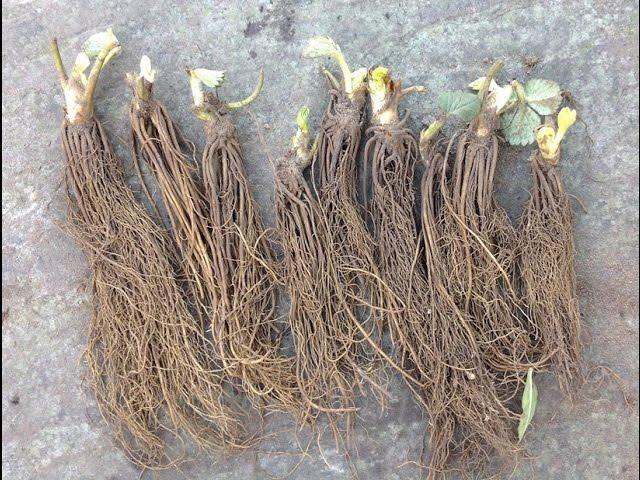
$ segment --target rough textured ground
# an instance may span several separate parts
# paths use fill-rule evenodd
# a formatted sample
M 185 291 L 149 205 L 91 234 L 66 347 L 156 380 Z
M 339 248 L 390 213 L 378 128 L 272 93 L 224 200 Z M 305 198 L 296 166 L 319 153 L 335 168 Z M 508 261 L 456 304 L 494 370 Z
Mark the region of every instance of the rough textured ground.
M 205 66 L 229 71 L 222 94 L 231 99 L 251 90 L 258 68 L 264 65 L 267 82 L 263 93 L 252 109 L 258 124 L 244 111 L 236 115 L 246 153 L 249 177 L 268 221 L 272 222 L 272 175 L 266 153 L 257 136 L 259 126 L 271 156 L 281 154 L 292 131 L 295 112 L 302 103 L 313 107 L 316 122 L 327 99 L 317 64 L 300 57 L 305 40 L 313 34 L 330 34 L 341 44 L 353 66 L 386 63 L 409 84 L 424 83 L 432 93 L 407 101 L 416 129 L 435 114 L 435 93 L 447 88 L 459 88 L 482 74 L 492 60 L 502 57 L 507 65 L 502 80 L 535 76 L 556 79 L 577 98 L 587 128 L 578 126 L 565 143 L 563 167 L 568 190 L 581 199 L 587 211 L 577 211 L 577 264 L 581 303 L 587 334 L 586 360 L 615 370 L 633 403 L 638 394 L 638 4 L 626 1 L 391 2 L 384 0 L 317 2 L 308 1 L 214 2 L 133 2 L 10 0 L 3 2 L 2 151 L 3 228 L 2 385 L 2 472 L 5 479 L 132 479 L 139 474 L 111 443 L 91 397 L 82 391 L 80 358 L 89 316 L 86 263 L 75 244 L 58 229 L 65 207 L 60 186 L 62 166 L 58 134 L 62 99 L 47 48 L 48 38 L 57 35 L 69 63 L 88 34 L 112 26 L 125 50 L 106 70 L 96 96 L 97 111 L 126 159 L 126 107 L 129 95 L 123 80 L 125 72 L 137 69 L 140 54 L 148 54 L 158 69 L 157 94 L 175 114 L 186 134 L 202 147 L 202 134 L 189 109 L 190 98 L 183 66 Z M 638 404 L 627 407 L 615 381 L 590 388 L 587 398 L 573 406 L 563 402 L 552 379 L 539 376 L 540 407 L 526 445 L 532 459 L 523 463 L 512 478 L 585 479 L 629 479 L 638 477 Z M 370 410 L 357 434 L 358 454 L 354 462 L 363 479 L 418 478 L 419 472 L 412 462 L 419 454 L 425 422 L 399 381 L 389 409 L 381 416 Z M 267 455 L 264 450 L 297 451 L 291 435 L 261 445 L 262 451 L 235 458 L 200 459 L 184 468 L 184 475 L 167 471 L 152 478 L 260 479 L 284 474 L 299 461 L 293 454 Z M 519 214 L 529 182 L 526 150 L 505 150 L 500 168 L 500 197 L 513 215 Z M 349 470 L 342 457 L 328 446 L 323 450 L 325 461 L 313 446 L 308 459 L 291 475 L 292 479 L 349 479 Z M 283 428 L 293 428 L 284 420 L 273 421 Z

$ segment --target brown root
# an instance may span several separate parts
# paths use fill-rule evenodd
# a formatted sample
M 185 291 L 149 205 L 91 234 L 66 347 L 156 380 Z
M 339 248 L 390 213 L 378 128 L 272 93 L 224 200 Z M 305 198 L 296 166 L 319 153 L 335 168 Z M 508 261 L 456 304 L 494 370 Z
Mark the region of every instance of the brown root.
M 484 470 L 495 455 L 504 460 L 518 452 L 511 426 L 514 416 L 502 403 L 494 386 L 492 375 L 486 369 L 472 328 L 468 320 L 458 308 L 446 288 L 446 279 L 448 275 L 440 248 L 442 232 L 441 213 L 444 206 L 440 189 L 443 157 L 433 148 L 423 158 L 427 166 L 421 182 L 422 202 L 421 206 L 422 224 L 422 235 L 428 287 L 428 319 L 425 323 L 430 355 L 427 359 L 432 381 L 424 397 L 431 417 L 429 441 L 430 458 L 429 478 L 446 478 L 446 471 L 478 472 Z
M 239 141 L 227 109 L 213 94 L 206 94 L 205 109 L 209 119 L 205 125 L 207 140 L 202 161 L 203 180 L 206 198 L 209 204 L 209 221 L 212 241 L 211 266 L 216 282 L 217 298 L 212 304 L 211 328 L 216 350 L 229 377 L 238 381 L 256 408 L 273 408 L 290 413 L 298 418 L 304 417 L 305 407 L 296 382 L 294 359 L 281 355 L 281 334 L 276 315 L 277 300 L 276 265 L 274 254 L 257 206 L 249 187 Z
M 364 317 L 361 321 L 362 337 L 353 347 L 358 353 L 353 358 L 357 363 L 353 368 L 361 368 L 373 375 L 381 364 L 379 356 L 375 351 L 381 348 L 385 316 L 392 308 L 397 308 L 392 300 L 388 298 L 392 294 L 379 276 L 375 258 L 375 245 L 372 237 L 367 229 L 357 197 L 357 159 L 365 113 L 365 95 L 357 95 L 353 101 L 346 93 L 333 90 L 328 108 L 323 117 L 315 162 L 319 167 L 319 184 L 318 201 L 331 237 L 331 256 L 327 258 L 336 274 L 344 291 L 346 307 L 350 309 L 354 318 Z M 377 395 L 378 400 L 384 403 L 384 396 Z
M 574 247 L 571 204 L 555 165 L 550 165 L 537 153 L 532 156 L 533 186 L 530 199 L 518 226 L 518 271 L 523 297 L 530 317 L 539 330 L 545 352 L 556 373 L 561 388 L 565 395 L 572 397 L 577 389 L 585 380 L 581 356 L 581 323 L 576 292 L 574 265 Z
M 133 153 L 137 160 L 139 156 L 146 162 L 159 187 L 170 224 L 172 234 L 189 295 L 201 320 L 199 334 L 204 336 L 205 307 L 216 301 L 215 290 L 216 285 L 211 261 L 212 239 L 208 230 L 206 206 L 198 185 L 194 165 L 190 164 L 183 150 L 184 141 L 165 107 L 152 97 L 152 84 L 139 78 L 138 88 L 134 89 L 135 94 L 131 101 L 129 114 L 132 131 Z M 219 421 L 212 427 L 218 429 L 215 437 L 208 439 L 201 436 L 196 428 L 189 431 L 196 442 L 207 447 L 218 449 L 242 445 L 249 440 L 243 429 L 237 428 L 244 414 L 230 405 L 223 394 L 224 376 L 222 372 L 210 371 L 206 381 L 210 390 L 206 415 Z M 202 355 L 209 359 L 213 349 L 210 342 L 202 343 Z M 228 426 L 233 426 L 233 430 L 227 430 Z
M 288 292 L 290 299 L 289 319 L 296 356 L 296 376 L 307 410 L 306 414 L 311 424 L 322 413 L 327 414 L 337 444 L 348 445 L 350 428 L 356 411 L 355 397 L 356 389 L 362 390 L 367 386 L 379 391 L 375 382 L 359 364 L 363 340 L 355 317 L 352 312 L 339 276 L 335 269 L 333 244 L 324 216 L 303 175 L 293 150 L 276 165 L 276 192 L 275 205 L 278 229 L 284 257 L 283 262 L 282 281 Z
M 205 341 L 188 309 L 174 267 L 171 263 L 172 247 L 168 237 L 151 219 L 136 201 L 123 176 L 122 166 L 116 158 L 100 122 L 92 118 L 74 126 L 65 119 L 62 126 L 62 141 L 66 158 L 66 180 L 69 203 L 68 216 L 71 231 L 85 251 L 92 266 L 94 308 L 86 354 L 91 380 L 102 416 L 111 424 L 115 439 L 133 461 L 143 467 L 162 468 L 184 459 L 183 433 L 187 431 L 197 438 L 210 439 L 232 432 L 234 438 L 239 427 L 234 419 L 218 407 L 223 393 L 203 353 Z M 164 450 L 166 434 L 172 436 L 179 444 L 179 451 L 169 453 Z
M 502 393 L 505 400 L 515 397 L 524 374 L 540 358 L 541 348 L 540 333 L 521 307 L 513 285 L 515 262 L 514 241 L 516 234 L 506 213 L 496 202 L 493 183 L 498 156 L 498 140 L 494 133 L 496 119 L 495 110 L 485 108 L 480 115 L 457 140 L 455 154 L 451 160 L 454 139 L 449 145 L 442 164 L 440 179 L 443 202 L 439 248 L 442 252 L 442 260 L 446 273 L 446 288 L 473 329 L 488 371 L 494 372 L 499 382 L 503 384 Z
M 169 222 L 168 228 L 171 232 L 178 251 L 179 260 L 185 273 L 185 281 L 192 300 L 196 305 L 206 306 L 216 301 L 215 290 L 209 286 L 215 285 L 211 264 L 210 253 L 212 248 L 207 219 L 207 208 L 198 183 L 196 165 L 192 164 L 183 150 L 184 143 L 180 134 L 169 113 L 164 106 L 152 97 L 152 84 L 141 78 L 135 86 L 129 109 L 133 157 L 137 165 L 141 159 L 146 163 L 159 188 Z
M 413 388 L 427 388 L 431 375 L 426 360 L 431 355 L 424 327 L 428 308 L 426 297 L 427 287 L 423 263 L 418 261 L 418 235 L 413 210 L 414 195 L 412 183 L 418 148 L 415 140 L 410 131 L 399 124 L 370 127 L 371 136 L 365 146 L 365 159 L 371 166 L 372 198 L 370 207 L 373 223 L 377 263 L 381 277 L 402 309 L 396 314 L 387 316 L 392 341 L 401 366 L 407 374 L 406 379 L 415 384 Z
M 385 281 L 404 305 L 403 314 L 388 317 L 394 348 L 403 368 L 413 377 L 408 383 L 418 403 L 424 407 L 431 419 L 429 442 L 429 479 L 445 478 L 447 473 L 456 470 L 471 471 L 485 467 L 494 453 L 505 456 L 516 451 L 509 423 L 513 416 L 501 401 L 493 385 L 493 378 L 484 365 L 472 328 L 447 291 L 444 281 L 447 274 L 438 244 L 440 233 L 439 214 L 443 207 L 439 178 L 442 160 L 432 161 L 422 181 L 423 197 L 424 244 L 421 249 L 413 211 L 414 195 L 412 177 L 419 149 L 412 134 L 400 124 L 371 127 L 372 135 L 367 144 L 366 154 L 371 163 L 372 177 L 372 214 L 378 247 L 378 262 Z

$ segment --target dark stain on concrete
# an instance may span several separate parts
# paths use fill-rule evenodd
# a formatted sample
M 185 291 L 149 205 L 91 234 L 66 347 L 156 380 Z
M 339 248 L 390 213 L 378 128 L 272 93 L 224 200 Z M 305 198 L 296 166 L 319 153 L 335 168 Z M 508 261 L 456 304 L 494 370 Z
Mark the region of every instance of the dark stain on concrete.
M 283 5 L 282 7 L 278 7 L 272 11 L 266 13 L 261 19 L 249 21 L 243 31 L 244 36 L 248 38 L 255 36 L 262 32 L 267 27 L 277 27 L 280 39 L 288 43 L 295 36 L 295 10 L 287 8 Z M 264 5 L 259 8 L 260 13 L 264 13 Z
M 266 22 L 264 19 L 256 22 L 249 21 L 243 31 L 244 37 L 251 37 L 256 35 L 262 31 L 265 26 Z
M 281 19 L 278 20 L 278 27 L 281 39 L 285 41 L 290 41 L 294 37 L 295 33 L 293 11 L 288 12 L 290 13 L 284 15 Z

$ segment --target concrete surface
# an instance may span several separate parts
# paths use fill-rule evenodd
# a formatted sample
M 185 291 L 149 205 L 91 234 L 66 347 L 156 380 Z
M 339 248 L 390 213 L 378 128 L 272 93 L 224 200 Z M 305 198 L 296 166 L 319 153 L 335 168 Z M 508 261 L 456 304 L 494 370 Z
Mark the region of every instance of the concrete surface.
M 271 223 L 272 178 L 266 150 L 258 139 L 258 125 L 271 156 L 283 153 L 299 105 L 310 105 L 316 122 L 327 99 L 317 63 L 300 58 L 305 39 L 314 34 L 330 34 L 340 43 L 353 67 L 387 63 L 407 84 L 424 83 L 432 93 L 406 101 L 416 129 L 436 113 L 436 92 L 458 88 L 482 74 L 493 59 L 504 58 L 507 66 L 501 79 L 538 77 L 555 79 L 577 99 L 587 127 L 576 127 L 565 143 L 563 167 L 568 188 L 587 208 L 577 213 L 577 270 L 588 345 L 585 355 L 590 364 L 607 366 L 616 373 L 632 404 L 628 408 L 615 380 L 593 385 L 575 406 L 564 402 L 551 378 L 539 376 L 540 406 L 526 443 L 531 459 L 522 463 L 512 479 L 629 479 L 638 477 L 638 81 L 638 4 L 632 1 L 443 1 L 397 2 L 385 0 L 317 2 L 307 1 L 213 2 L 133 2 L 10 0 L 3 2 L 2 151 L 3 227 L 2 392 L 2 479 L 134 479 L 140 474 L 112 444 L 91 397 L 82 390 L 80 356 L 84 345 L 90 303 L 84 288 L 89 271 L 76 245 L 59 230 L 65 206 L 60 185 L 63 165 L 58 135 L 62 98 L 47 47 L 48 38 L 57 35 L 69 66 L 85 37 L 111 25 L 124 46 L 123 54 L 107 68 L 97 91 L 97 111 L 126 159 L 126 105 L 130 97 L 123 81 L 125 72 L 137 69 L 140 55 L 148 54 L 158 70 L 156 95 L 173 111 L 188 137 L 202 147 L 202 131 L 189 109 L 190 99 L 183 66 L 205 66 L 229 71 L 222 95 L 236 98 L 251 90 L 259 66 L 264 66 L 267 80 L 263 94 L 251 109 L 258 123 L 246 112 L 237 113 L 250 179 L 267 219 Z M 412 463 L 420 452 L 425 422 L 399 381 L 389 409 L 381 418 L 371 409 L 357 433 L 358 454 L 354 462 L 362 479 L 418 479 L 419 471 Z M 144 478 L 259 479 L 285 475 L 299 460 L 291 433 L 262 444 L 261 451 L 235 458 L 202 458 L 178 471 L 161 472 Z M 515 216 L 526 198 L 528 149 L 505 149 L 500 169 L 500 198 Z M 349 468 L 339 454 L 327 446 L 324 461 L 313 445 L 308 459 L 288 478 L 316 480 L 349 478 Z M 282 428 L 292 429 L 288 422 L 271 420 Z

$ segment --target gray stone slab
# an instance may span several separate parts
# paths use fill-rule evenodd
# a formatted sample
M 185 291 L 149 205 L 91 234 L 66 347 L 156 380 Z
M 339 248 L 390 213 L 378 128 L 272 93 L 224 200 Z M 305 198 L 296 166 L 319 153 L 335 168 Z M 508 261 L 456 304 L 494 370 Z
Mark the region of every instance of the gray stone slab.
M 2 12 L 2 231 L 3 235 L 2 386 L 2 479 L 137 479 L 138 472 L 112 444 L 90 394 L 83 392 L 80 356 L 84 346 L 90 305 L 86 289 L 88 268 L 76 245 L 59 230 L 65 206 L 61 183 L 63 163 L 59 142 L 62 97 L 48 52 L 48 38 L 58 35 L 66 61 L 70 63 L 85 37 L 111 25 L 124 46 L 123 54 L 107 67 L 96 94 L 97 113 L 111 133 L 121 155 L 127 159 L 127 106 L 129 95 L 123 79 L 127 71 L 137 70 L 140 54 L 148 54 L 158 69 L 156 94 L 173 113 L 187 136 L 203 146 L 201 127 L 191 113 L 184 66 L 203 66 L 227 70 L 227 83 L 220 92 L 230 99 L 250 92 L 259 67 L 264 67 L 267 81 L 262 95 L 251 108 L 256 121 L 245 110 L 236 114 L 252 186 L 268 222 L 272 223 L 272 175 L 268 158 L 284 153 L 298 106 L 310 105 L 316 125 L 328 97 L 317 63 L 300 58 L 303 45 L 312 34 L 330 34 L 341 44 L 352 66 L 387 65 L 408 84 L 423 83 L 431 92 L 406 100 L 416 129 L 435 115 L 437 92 L 461 87 L 484 72 L 491 61 L 500 58 L 507 63 L 502 79 L 538 77 L 556 79 L 579 100 L 585 125 L 576 127 L 564 147 L 563 170 L 568 190 L 583 202 L 587 211 L 576 211 L 577 271 L 587 337 L 586 358 L 590 364 L 607 366 L 617 373 L 632 402 L 638 398 L 638 4 L 633 1 L 476 1 L 414 2 L 364 1 L 156 2 L 141 0 L 134 2 L 6 0 Z M 552 378 L 539 376 L 540 406 L 526 445 L 532 459 L 523 461 L 512 478 L 577 479 L 638 478 L 638 404 L 627 407 L 615 381 L 591 386 L 588 397 L 573 406 L 563 401 Z M 355 434 L 358 452 L 353 461 L 363 479 L 418 479 L 419 471 L 411 462 L 419 457 L 426 421 L 398 380 L 388 409 L 381 415 L 368 408 Z M 295 436 L 287 419 L 269 419 L 271 429 L 287 429 L 276 440 L 262 443 L 259 451 L 233 458 L 201 458 L 183 468 L 184 475 L 168 470 L 148 478 L 236 479 L 280 477 L 297 464 Z M 504 149 L 499 174 L 500 201 L 517 217 L 529 186 L 527 159 L 529 149 Z M 313 444 L 309 456 L 288 478 L 295 479 L 349 479 L 349 468 L 341 454 L 326 445 L 323 458 Z

